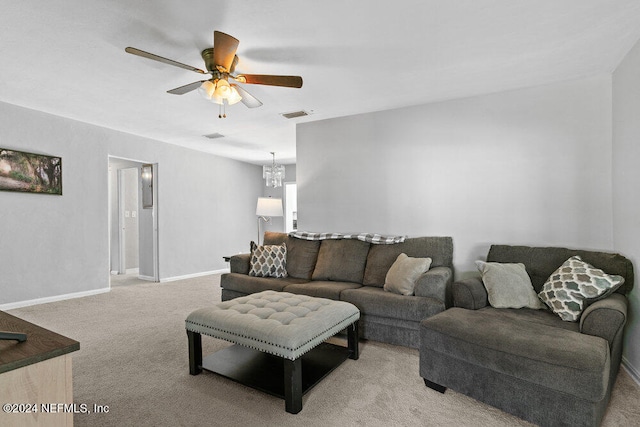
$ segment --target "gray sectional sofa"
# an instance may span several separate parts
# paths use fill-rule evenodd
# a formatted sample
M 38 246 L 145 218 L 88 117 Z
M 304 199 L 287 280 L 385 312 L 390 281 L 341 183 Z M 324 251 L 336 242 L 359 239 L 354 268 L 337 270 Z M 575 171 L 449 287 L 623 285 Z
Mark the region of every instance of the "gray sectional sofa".
M 453 275 L 453 246 L 451 237 L 427 237 L 407 238 L 403 243 L 389 244 L 376 244 L 350 239 L 312 241 L 295 238 L 283 233 L 265 232 L 264 245 L 278 245 L 284 242 L 287 248 L 286 270 L 289 276 L 282 278 L 249 276 L 250 254 L 233 255 L 230 260 L 230 272 L 221 276 L 222 301 L 266 290 L 282 291 L 351 302 L 361 311 L 359 329 L 362 338 L 415 348 L 419 346 L 419 325 L 422 320 L 441 312 L 450 306 L 451 296 L 450 287 Z M 414 295 L 407 296 L 389 292 L 383 289 L 386 274 L 400 253 L 417 258 L 432 258 L 430 270 L 421 275 L 416 282 Z
M 633 267 L 628 259 L 618 254 L 558 248 L 495 245 L 490 248 L 486 261 L 497 263 L 523 263 L 537 293 L 551 275 L 568 259 L 574 255 L 609 274 L 622 276 L 625 282 L 613 293 L 587 306 L 578 322 L 564 321 L 549 309 L 517 308 L 494 308 L 489 305 L 487 292 L 481 278 L 472 278 L 452 283 L 454 307 L 421 322 L 420 373 L 428 386 L 442 392 L 450 388 L 542 426 L 598 426 L 602 420 L 621 361 L 623 332 L 627 316 L 627 293 L 631 291 L 634 281 Z

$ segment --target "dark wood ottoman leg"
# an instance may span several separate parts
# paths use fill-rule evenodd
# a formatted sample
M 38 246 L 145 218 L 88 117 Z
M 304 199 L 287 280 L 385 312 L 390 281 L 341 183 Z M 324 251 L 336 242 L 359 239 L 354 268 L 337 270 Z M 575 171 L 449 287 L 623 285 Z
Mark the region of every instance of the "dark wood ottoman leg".
M 302 408 L 302 361 L 301 357 L 294 360 L 284 359 L 284 372 L 285 410 L 289 413 L 296 414 L 300 412 Z
M 354 323 L 347 327 L 348 343 L 348 348 L 350 353 L 349 358 L 354 360 L 358 360 L 359 356 L 359 350 L 358 321 L 354 322 Z
M 202 347 L 201 334 L 187 330 L 188 339 L 189 357 L 189 371 L 191 375 L 196 375 L 202 372 Z

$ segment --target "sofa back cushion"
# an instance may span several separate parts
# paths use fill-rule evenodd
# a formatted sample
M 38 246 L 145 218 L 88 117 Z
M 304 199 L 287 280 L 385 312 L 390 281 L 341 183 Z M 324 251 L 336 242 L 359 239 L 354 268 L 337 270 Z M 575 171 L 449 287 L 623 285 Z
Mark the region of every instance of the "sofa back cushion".
M 363 281 L 363 285 L 380 287 L 384 286 L 386 274 L 397 258 L 402 253 L 414 258 L 432 258 L 431 268 L 442 266 L 452 268 L 453 254 L 453 245 L 451 237 L 418 237 L 416 238 L 407 238 L 403 243 L 391 244 L 379 244 L 371 245 L 367 258 Z
M 371 245 L 367 242 L 351 239 L 344 239 L 336 240 L 329 239 L 321 241 L 317 262 L 312 276 L 312 280 L 338 281 L 362 283 L 368 252 Z
M 608 274 L 622 276 L 625 280 L 623 284 L 616 292 L 627 294 L 633 288 L 634 276 L 633 267 L 630 260 L 619 254 L 602 252 L 553 247 L 532 247 L 526 246 L 492 245 L 487 256 L 487 262 L 514 263 L 524 263 L 536 292 L 540 292 L 545 282 L 553 272 L 572 256 L 577 255 L 584 261 Z
M 264 237 L 264 245 L 277 245 L 282 243 L 286 243 L 287 251 L 286 269 L 289 277 L 309 280 L 312 276 L 316 263 L 320 246 L 320 241 L 311 241 L 290 237 L 285 233 L 269 232 L 265 232 Z

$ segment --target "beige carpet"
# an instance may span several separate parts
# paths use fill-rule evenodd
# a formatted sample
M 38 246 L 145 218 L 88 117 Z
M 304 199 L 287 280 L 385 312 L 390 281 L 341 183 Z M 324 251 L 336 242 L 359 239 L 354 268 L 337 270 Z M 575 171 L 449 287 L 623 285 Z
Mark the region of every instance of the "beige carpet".
M 303 397 L 303 410 L 297 415 L 286 414 L 283 400 L 259 392 L 207 372 L 194 377 L 188 374 L 187 340 L 183 320 L 194 309 L 220 301 L 219 276 L 208 277 L 158 284 L 128 279 L 113 284 L 112 291 L 105 294 L 11 310 L 10 313 L 80 341 L 81 348 L 73 357 L 74 397 L 75 403 L 109 405 L 109 414 L 75 414 L 75 426 L 271 426 L 524 426 L 529 424 L 508 414 L 450 390 L 443 395 L 426 388 L 419 374 L 417 350 L 368 341 L 361 342 L 361 355 L 358 361 L 348 360 Z M 640 420 L 640 387 L 621 369 L 603 426 L 633 426 Z M 203 347 L 205 355 L 229 344 L 203 336 Z

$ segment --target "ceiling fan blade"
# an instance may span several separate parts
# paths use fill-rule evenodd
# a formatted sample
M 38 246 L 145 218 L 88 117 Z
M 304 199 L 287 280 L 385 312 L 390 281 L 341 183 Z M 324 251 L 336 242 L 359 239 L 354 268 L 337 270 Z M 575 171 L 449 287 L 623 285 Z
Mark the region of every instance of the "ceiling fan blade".
M 207 72 L 203 70 L 169 59 L 150 53 L 132 47 L 128 47 L 124 50 L 128 53 L 132 54 L 153 60 L 185 69 L 196 72 L 202 74 L 206 74 Z
M 288 87 L 297 88 L 301 88 L 303 84 L 302 76 L 289 76 L 267 75 L 243 74 L 236 76 L 236 80 L 243 83 Z
M 237 85 L 233 84 L 231 86 L 236 88 L 236 89 L 242 98 L 241 101 L 243 104 L 249 108 L 254 108 L 259 107 L 264 104 L 256 98 L 241 87 Z
M 225 33 L 217 31 L 214 31 L 214 61 L 215 65 L 223 67 L 228 72 L 231 68 L 239 42 L 240 41 Z
M 187 93 L 196 89 L 199 88 L 202 83 L 206 81 L 207 80 L 202 80 L 204 81 L 198 81 L 170 90 L 166 92 L 172 94 L 181 95 Z

